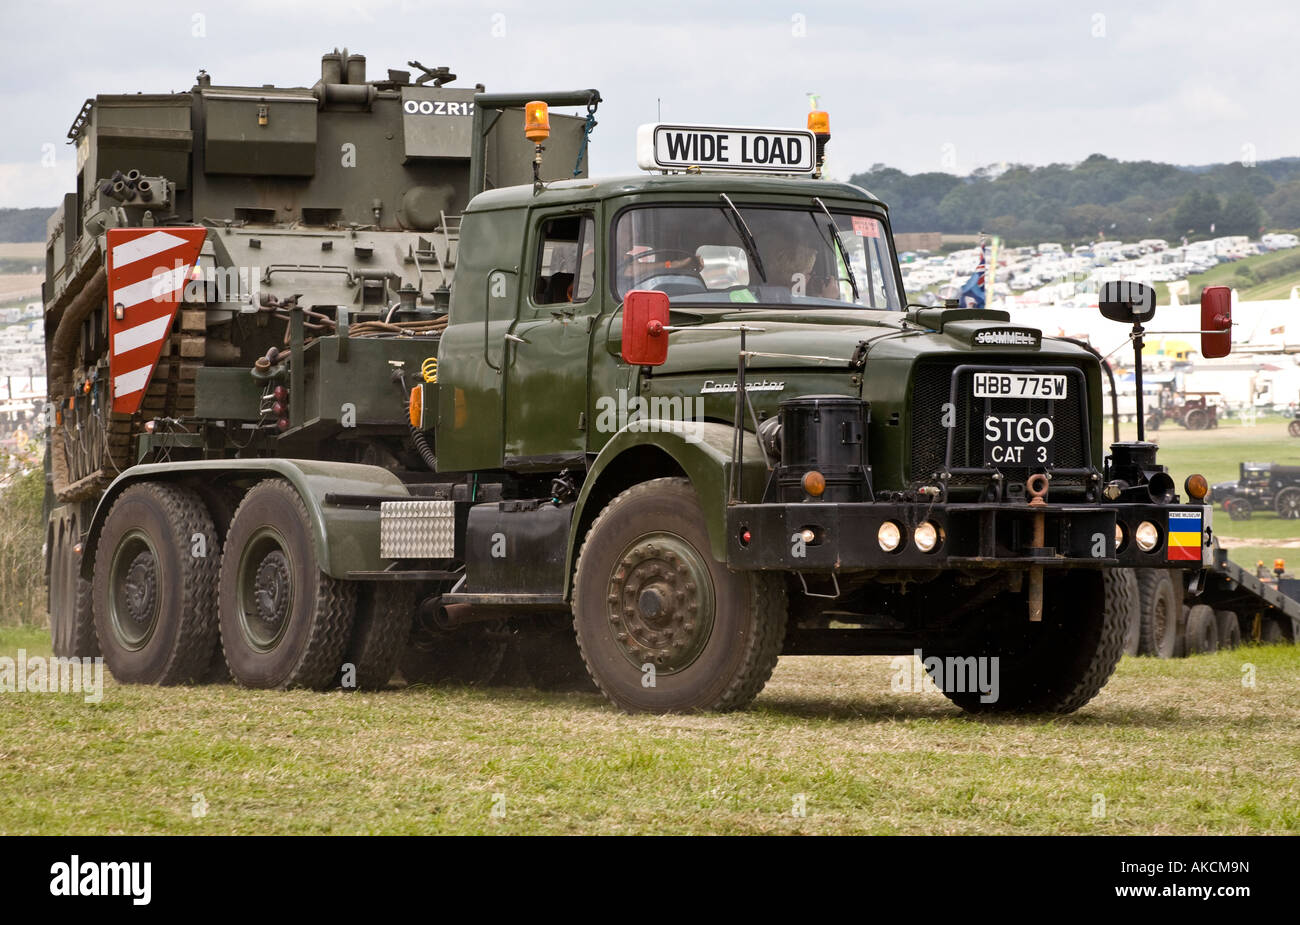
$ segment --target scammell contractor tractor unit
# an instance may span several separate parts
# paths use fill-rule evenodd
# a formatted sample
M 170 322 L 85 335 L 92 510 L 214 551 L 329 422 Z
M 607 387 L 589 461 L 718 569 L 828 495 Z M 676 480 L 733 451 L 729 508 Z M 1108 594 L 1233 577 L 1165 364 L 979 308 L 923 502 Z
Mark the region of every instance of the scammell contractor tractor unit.
M 101 654 L 119 681 L 164 684 L 231 678 L 245 687 L 383 687 L 399 672 L 409 681 L 490 682 L 513 652 L 537 685 L 593 683 L 618 707 L 635 711 L 723 710 L 745 706 L 763 687 L 781 654 L 910 654 L 1001 660 L 997 693 L 945 680 L 944 693 L 967 710 L 1071 712 L 1099 692 L 1120 656 L 1127 628 L 1116 577 L 1133 568 L 1171 577 L 1194 600 L 1211 543 L 1205 479 L 1191 475 L 1182 493 L 1146 441 L 1102 445 L 1103 370 L 1095 353 L 980 308 L 910 308 L 904 295 L 886 206 L 861 188 L 821 178 L 829 118 L 813 112 L 806 130 L 652 124 L 637 134 L 638 175 L 589 180 L 585 158 L 598 92 L 504 94 L 457 88 L 445 67 L 366 78 L 364 57 L 326 54 L 318 81 L 307 87 L 219 86 L 204 72 L 187 93 L 103 95 L 87 101 L 69 133 L 78 153 L 78 182 L 51 223 L 44 294 L 50 390 L 47 557 L 53 639 L 59 655 Z M 1101 309 L 1140 333 L 1155 301 L 1147 287 L 1111 285 Z M 1202 307 L 1207 356 L 1227 351 L 1228 291 L 1210 288 Z

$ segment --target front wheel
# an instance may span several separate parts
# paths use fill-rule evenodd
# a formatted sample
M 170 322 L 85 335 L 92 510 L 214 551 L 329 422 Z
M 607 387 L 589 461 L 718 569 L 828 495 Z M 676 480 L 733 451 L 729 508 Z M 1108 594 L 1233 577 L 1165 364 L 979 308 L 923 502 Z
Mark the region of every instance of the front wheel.
M 1250 502 L 1245 499 L 1239 498 L 1233 498 L 1224 501 L 1224 508 L 1228 514 L 1230 519 L 1236 521 L 1251 519 L 1252 509 Z
M 1129 616 L 1122 607 L 1107 606 L 1103 574 L 1092 570 L 1075 570 L 1047 576 L 1044 591 L 1044 612 L 1041 622 L 1026 619 L 1023 595 L 1002 595 L 977 614 L 977 621 L 942 655 L 925 659 L 925 666 L 945 696 L 965 711 L 975 713 L 1071 713 L 1091 701 L 1106 683 L 1123 654 Z
M 351 641 L 356 600 L 356 583 L 333 579 L 320 570 L 308 511 L 294 488 L 284 480 L 268 479 L 250 490 L 236 510 L 228 531 L 220 574 L 219 603 L 221 639 L 230 673 L 239 684 L 252 688 L 327 688 L 340 684 L 345 652 Z
M 1292 420 L 1288 425 L 1288 432 L 1291 437 L 1300 437 L 1300 419 Z
M 688 480 L 664 477 L 632 487 L 615 498 L 599 515 L 586 535 L 577 563 L 574 596 L 574 625 L 582 655 L 593 680 L 610 701 L 625 711 L 663 713 L 734 710 L 744 707 L 761 691 L 775 666 L 785 632 L 787 607 L 784 583 L 779 577 L 730 570 L 712 558 L 703 510 Z

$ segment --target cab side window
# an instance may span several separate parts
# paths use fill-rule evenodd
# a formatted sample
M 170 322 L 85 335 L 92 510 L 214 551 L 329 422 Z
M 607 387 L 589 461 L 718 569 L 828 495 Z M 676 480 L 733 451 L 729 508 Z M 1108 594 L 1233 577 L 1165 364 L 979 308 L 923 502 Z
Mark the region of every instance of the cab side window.
M 596 238 L 594 219 L 589 213 L 558 217 L 547 220 L 542 226 L 541 249 L 536 278 L 533 285 L 533 302 L 539 305 L 566 304 L 587 302 L 594 290 L 595 276 L 595 256 L 594 249 Z

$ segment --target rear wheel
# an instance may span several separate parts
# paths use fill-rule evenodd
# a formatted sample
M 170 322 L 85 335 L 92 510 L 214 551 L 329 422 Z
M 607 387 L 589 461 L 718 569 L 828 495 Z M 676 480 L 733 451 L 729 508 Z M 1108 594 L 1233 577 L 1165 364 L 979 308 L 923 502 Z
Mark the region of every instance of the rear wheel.
M 198 496 L 188 489 L 169 484 L 143 483 L 127 487 L 114 503 L 104 523 L 97 546 L 92 593 L 95 628 L 106 663 L 117 680 L 129 683 L 176 684 L 203 680 L 212 661 L 217 638 L 215 595 L 218 570 L 218 542 L 210 515 Z
M 1188 411 L 1184 418 L 1184 423 L 1188 430 L 1199 430 L 1204 429 L 1208 426 L 1209 420 L 1208 413 L 1203 409 L 1196 408 Z
M 1275 508 L 1278 516 L 1284 519 L 1295 519 L 1300 518 L 1300 488 L 1291 487 L 1281 490 L 1275 498 Z
M 1162 658 L 1170 658 L 1174 656 L 1177 640 L 1177 600 L 1171 579 L 1166 571 L 1154 569 L 1137 569 L 1137 576 L 1141 611 L 1140 654 Z
M 222 645 L 231 674 L 240 685 L 255 688 L 329 688 L 340 683 L 342 662 L 351 639 L 356 601 L 356 583 L 337 580 L 322 572 L 317 556 L 308 511 L 294 488 L 283 480 L 270 479 L 250 489 L 236 511 L 228 531 L 220 576 L 219 607 Z
M 1211 654 L 1219 650 L 1218 622 L 1215 612 L 1208 605 L 1196 605 L 1189 608 L 1185 633 L 1187 655 L 1204 654 Z
M 1242 635 L 1239 618 L 1235 612 L 1226 610 L 1217 610 L 1215 616 L 1217 625 L 1219 648 L 1223 650 L 1235 649 L 1241 645 Z
M 1262 621 L 1260 633 L 1260 643 L 1267 645 L 1282 644 L 1288 641 L 1280 621 L 1266 616 Z
M 712 557 L 703 513 L 692 485 L 683 478 L 661 478 L 634 486 L 616 497 L 599 515 L 586 535 L 575 570 L 574 625 L 583 658 L 595 683 L 612 703 L 629 712 L 725 711 L 744 707 L 759 693 L 774 669 L 785 632 L 787 609 L 784 583 L 778 576 L 731 571 Z
M 1121 607 L 1107 607 L 1103 574 L 1092 570 L 1075 570 L 1045 577 L 1043 620 L 1033 623 L 1026 618 L 1023 595 L 1001 595 L 978 615 L 978 622 L 959 643 L 934 660 L 926 658 L 926 667 L 946 697 L 971 713 L 1071 713 L 1095 697 L 1108 680 L 1123 653 L 1128 616 Z M 989 682 L 982 690 L 975 680 Z
M 415 608 L 415 595 L 412 586 L 401 582 L 371 582 L 360 585 L 357 590 L 357 606 L 352 638 L 343 664 L 353 666 L 352 686 L 364 690 L 378 690 L 384 688 L 395 673 L 401 652 L 407 641 Z
M 79 572 L 80 560 L 75 548 L 80 538 L 73 520 L 59 524 L 55 529 L 51 550 L 48 605 L 53 653 L 56 657 L 75 658 L 95 657 L 101 654 L 94 626 L 92 582 L 81 577 Z

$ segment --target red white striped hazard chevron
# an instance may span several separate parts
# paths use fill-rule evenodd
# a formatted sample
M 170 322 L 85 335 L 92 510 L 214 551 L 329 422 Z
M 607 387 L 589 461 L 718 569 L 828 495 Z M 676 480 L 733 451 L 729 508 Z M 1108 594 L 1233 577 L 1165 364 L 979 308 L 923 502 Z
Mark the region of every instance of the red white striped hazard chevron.
M 111 229 L 107 231 L 107 260 L 110 348 L 110 371 L 113 389 L 113 411 L 130 414 L 138 411 L 161 354 L 162 346 L 168 337 L 187 281 L 198 259 L 206 233 L 203 227 Z

